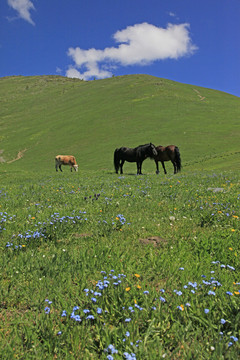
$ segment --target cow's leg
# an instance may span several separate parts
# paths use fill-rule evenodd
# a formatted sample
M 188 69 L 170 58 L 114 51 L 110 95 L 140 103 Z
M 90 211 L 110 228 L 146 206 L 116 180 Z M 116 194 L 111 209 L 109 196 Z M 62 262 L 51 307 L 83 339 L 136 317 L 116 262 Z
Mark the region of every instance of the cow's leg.
M 55 165 L 56 171 L 58 171 L 58 164 Z
M 165 174 L 167 174 L 164 163 L 164 161 L 161 161 L 163 169 Z
M 61 167 L 62 165 L 60 163 L 59 168 L 62 173 L 62 168 Z

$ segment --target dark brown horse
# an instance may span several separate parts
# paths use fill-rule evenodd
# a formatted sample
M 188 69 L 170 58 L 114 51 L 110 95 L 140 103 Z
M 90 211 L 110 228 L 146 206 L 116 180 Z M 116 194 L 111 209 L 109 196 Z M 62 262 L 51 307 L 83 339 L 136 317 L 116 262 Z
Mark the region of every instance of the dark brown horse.
M 161 161 L 163 169 L 165 174 L 167 174 L 164 163 L 166 161 L 171 161 L 174 167 L 174 174 L 175 174 L 181 170 L 181 161 L 179 149 L 177 146 L 173 145 L 169 145 L 165 147 L 160 145 L 156 147 L 157 153 L 158 153 L 154 158 L 156 165 L 156 174 L 160 174 L 159 173 L 158 161 Z

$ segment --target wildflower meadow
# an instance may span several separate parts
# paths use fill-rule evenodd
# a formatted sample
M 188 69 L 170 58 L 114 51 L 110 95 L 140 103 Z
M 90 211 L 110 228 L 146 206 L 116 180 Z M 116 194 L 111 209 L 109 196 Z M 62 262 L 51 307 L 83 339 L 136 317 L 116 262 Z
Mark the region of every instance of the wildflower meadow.
M 211 359 L 238 359 L 240 352 L 240 185 L 238 173 L 180 173 L 176 175 L 146 174 L 142 176 L 130 175 L 119 175 L 105 171 L 81 171 L 77 173 L 32 173 L 2 174 L 0 190 L 0 209 L 1 293 L 0 331 L 1 355 L 3 359 Z M 159 240 L 155 244 L 152 240 L 153 236 Z

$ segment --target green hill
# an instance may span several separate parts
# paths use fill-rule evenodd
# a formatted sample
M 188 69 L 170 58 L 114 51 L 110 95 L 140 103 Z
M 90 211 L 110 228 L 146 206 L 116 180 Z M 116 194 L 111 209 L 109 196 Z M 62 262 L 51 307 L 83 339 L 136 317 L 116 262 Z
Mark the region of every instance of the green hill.
M 134 147 L 140 144 L 152 142 L 156 145 L 179 145 L 184 171 L 219 169 L 224 170 L 240 168 L 240 150 L 239 146 L 240 130 L 240 99 L 230 94 L 145 75 L 129 75 L 94 81 L 84 81 L 57 76 L 7 77 L 0 79 L 0 124 L 1 128 L 0 139 L 0 170 L 38 170 L 48 169 L 54 172 L 54 157 L 58 154 L 71 154 L 75 155 L 81 169 L 87 170 L 102 169 L 113 171 L 113 152 L 116 147 L 125 146 Z M 143 171 L 155 172 L 155 164 L 147 160 L 143 166 Z M 124 167 L 125 172 L 135 172 L 135 166 L 127 163 Z M 168 173 L 173 171 L 172 164 L 167 164 Z

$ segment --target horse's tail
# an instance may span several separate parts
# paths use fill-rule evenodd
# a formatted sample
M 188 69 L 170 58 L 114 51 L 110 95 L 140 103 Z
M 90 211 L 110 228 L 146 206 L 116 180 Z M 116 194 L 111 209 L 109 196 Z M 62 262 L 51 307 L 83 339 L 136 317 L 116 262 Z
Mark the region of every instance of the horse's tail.
M 177 168 L 177 172 L 181 171 L 182 166 L 181 164 L 181 160 L 179 148 L 176 146 L 175 149 L 175 159 Z
M 117 149 L 119 148 L 115 149 L 114 154 L 114 165 L 116 173 L 118 173 L 119 167 L 119 162 L 120 164 L 118 153 L 119 153 L 119 149 Z

